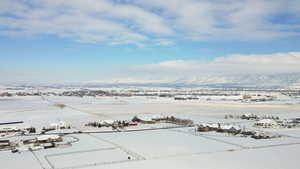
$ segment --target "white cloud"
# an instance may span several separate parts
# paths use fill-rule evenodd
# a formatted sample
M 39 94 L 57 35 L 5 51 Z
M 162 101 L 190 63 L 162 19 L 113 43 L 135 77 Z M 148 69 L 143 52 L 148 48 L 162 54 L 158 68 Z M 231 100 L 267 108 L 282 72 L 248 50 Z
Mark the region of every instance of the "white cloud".
M 25 32 L 33 34 L 53 34 L 62 37 L 67 37 L 82 42 L 91 42 L 104 41 L 110 44 L 140 44 L 149 39 L 145 33 L 153 33 L 161 35 L 169 35 L 173 33 L 171 29 L 166 25 L 164 23 L 162 18 L 155 14 L 146 11 L 141 8 L 130 5 L 115 4 L 110 1 L 104 0 L 76 0 L 72 1 L 56 0 L 35 0 L 31 1 L 31 7 L 26 1 L 6 0 L 0 1 L 0 8 L 4 10 L 0 14 L 0 26 L 4 28 L 0 33 L 10 35 L 23 33 Z
M 171 40 L 167 39 L 157 39 L 154 41 L 157 45 L 162 46 L 171 46 L 175 45 L 175 42 Z
M 206 74 L 240 74 L 263 73 L 283 73 L 300 72 L 300 52 L 291 52 L 287 53 L 261 54 L 243 55 L 239 54 L 232 55 L 224 57 L 220 57 L 216 59 L 211 61 L 185 60 L 173 60 L 161 62 L 160 63 L 134 66 L 130 69 L 137 71 L 142 72 L 149 75 L 156 73 L 161 75 L 176 76 L 194 76 Z
M 73 39 L 82 42 L 104 42 L 110 44 L 136 44 L 141 45 L 155 41 L 162 45 L 171 45 L 174 41 L 183 39 L 194 40 L 219 40 L 223 39 L 238 40 L 255 40 L 274 39 L 292 36 L 300 36 L 297 30 L 300 26 L 299 20 L 300 16 L 299 0 L 222 0 L 218 1 L 212 0 L 171 0 L 167 1 L 161 0 L 133 0 L 131 1 L 123 0 L 116 1 L 106 0 L 33 0 L 29 1 L 23 0 L 0 0 L 0 35 L 19 35 L 52 34 L 61 37 Z M 287 13 L 296 17 L 288 18 L 294 25 L 273 22 L 271 18 L 283 13 Z
M 287 26 L 282 24 L 272 23 L 269 19 L 277 14 L 290 13 L 296 16 L 300 16 L 300 12 L 297 12 L 298 7 L 292 7 L 300 3 L 296 0 L 285 1 L 287 0 L 223 0 L 219 1 L 207 0 L 172 0 L 172 2 L 168 1 L 154 0 L 150 1 L 146 0 L 140 0 L 136 2 L 145 7 L 164 9 L 162 14 L 171 25 L 174 25 L 174 29 L 183 34 L 183 38 L 194 40 L 226 39 L 243 40 L 256 40 L 273 39 L 297 35 L 299 36 L 299 32 L 295 31 L 295 28 L 300 24 L 298 19 L 297 24 L 283 30 Z
M 120 74 L 108 77 L 101 80 L 88 81 L 92 83 L 103 83 L 101 84 L 110 83 L 114 84 L 121 83 L 135 84 L 156 83 L 188 83 L 192 84 L 211 83 L 249 83 L 264 83 L 265 77 L 271 85 L 283 85 L 279 83 L 289 83 L 292 81 L 299 79 L 300 69 L 300 52 L 290 52 L 286 53 L 260 54 L 251 54 L 247 55 L 241 54 L 236 54 L 218 58 L 212 61 L 192 60 L 170 60 L 152 64 L 136 65 L 122 69 L 118 71 Z M 287 73 L 288 77 L 284 77 Z

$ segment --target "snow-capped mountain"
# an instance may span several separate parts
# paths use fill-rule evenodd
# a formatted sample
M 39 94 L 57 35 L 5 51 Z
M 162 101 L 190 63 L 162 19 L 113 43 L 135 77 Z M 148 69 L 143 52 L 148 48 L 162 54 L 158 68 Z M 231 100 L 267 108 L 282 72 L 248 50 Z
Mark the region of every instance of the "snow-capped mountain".
M 168 87 L 174 86 L 183 87 L 196 86 L 219 87 L 256 87 L 279 88 L 300 88 L 300 73 L 286 73 L 282 74 L 255 74 L 233 75 L 209 75 L 197 77 L 186 77 L 176 78 L 154 79 L 124 79 L 108 80 L 104 80 L 94 81 L 86 83 L 86 85 L 101 85 L 106 86 L 110 85 L 127 86 L 170 86 Z

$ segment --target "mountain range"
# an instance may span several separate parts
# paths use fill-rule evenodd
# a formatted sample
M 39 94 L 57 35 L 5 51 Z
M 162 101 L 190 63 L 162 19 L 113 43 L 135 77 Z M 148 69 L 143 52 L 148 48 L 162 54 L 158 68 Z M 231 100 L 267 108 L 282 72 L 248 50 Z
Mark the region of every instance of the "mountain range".
M 280 74 L 254 74 L 232 75 L 209 75 L 194 77 L 169 78 L 161 79 L 124 79 L 104 80 L 100 80 L 88 82 L 84 83 L 84 85 L 91 86 L 149 86 L 172 87 L 205 87 L 228 88 L 238 87 L 255 88 L 300 88 L 300 73 L 284 73 Z

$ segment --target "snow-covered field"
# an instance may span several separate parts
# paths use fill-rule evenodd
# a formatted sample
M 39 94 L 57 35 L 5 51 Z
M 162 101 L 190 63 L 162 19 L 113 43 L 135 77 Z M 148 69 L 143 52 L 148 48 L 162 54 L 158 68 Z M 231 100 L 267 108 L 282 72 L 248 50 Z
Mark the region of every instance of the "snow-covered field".
M 180 169 L 186 168 L 227 169 L 299 169 L 298 158 L 300 151 L 300 128 L 290 129 L 260 129 L 284 135 L 284 137 L 265 140 L 257 140 L 247 137 L 238 137 L 213 133 L 196 133 L 194 127 L 175 129 L 166 129 L 147 131 L 104 133 L 82 133 L 67 135 L 80 140 L 67 147 L 62 147 L 29 152 L 12 153 L 8 151 L 0 151 L 0 163 L 2 169 L 40 169 L 44 168 L 49 169 L 85 168 L 90 169 L 106 168 L 141 169 L 165 168 Z M 195 124 L 205 122 L 234 123 L 242 126 L 251 127 L 251 122 L 239 119 L 224 119 L 225 114 L 237 114 L 254 113 L 258 115 L 273 115 L 282 118 L 300 118 L 300 105 L 298 100 L 293 101 L 289 98 L 282 97 L 282 102 L 278 101 L 270 103 L 246 103 L 227 101 L 206 101 L 206 99 L 189 101 L 180 101 L 169 98 L 137 97 L 78 97 L 48 96 L 44 97 L 36 96 L 15 97 L 0 97 L 0 123 L 12 121 L 24 121 L 25 125 L 41 128 L 54 122 L 67 121 L 75 130 L 88 131 L 98 130 L 84 126 L 86 122 L 109 119 L 120 120 L 130 120 L 135 115 L 143 117 L 151 117 L 158 114 L 171 115 L 181 118 L 193 119 Z M 170 124 L 158 124 L 153 127 L 161 127 L 170 126 Z M 65 108 L 59 108 L 53 104 L 66 104 Z M 154 126 L 146 125 L 142 127 L 138 126 L 136 128 L 150 128 Z

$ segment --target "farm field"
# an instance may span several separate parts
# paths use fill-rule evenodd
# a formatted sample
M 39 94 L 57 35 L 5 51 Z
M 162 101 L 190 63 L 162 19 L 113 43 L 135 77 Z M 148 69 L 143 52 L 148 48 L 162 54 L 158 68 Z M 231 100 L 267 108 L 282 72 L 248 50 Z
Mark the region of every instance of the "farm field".
M 28 125 L 42 128 L 54 122 L 65 121 L 72 125 L 72 129 L 53 131 L 53 133 L 59 133 L 79 131 L 83 133 L 70 133 L 62 138 L 67 139 L 71 137 L 77 140 L 72 145 L 50 149 L 44 149 L 36 151 L 22 151 L 14 154 L 9 151 L 0 151 L 0 163 L 8 169 L 19 169 L 24 168 L 39 169 L 43 168 L 50 169 L 85 168 L 89 169 L 104 168 L 158 168 L 162 166 L 175 169 L 190 168 L 224 169 L 228 168 L 259 169 L 296 169 L 300 147 L 300 128 L 288 129 L 271 129 L 261 128 L 260 130 L 284 135 L 279 138 L 257 140 L 247 137 L 240 137 L 212 132 L 198 133 L 195 127 L 173 128 L 177 126 L 172 124 L 146 124 L 142 126 L 132 126 L 117 132 L 109 128 L 105 129 L 97 129 L 85 126 L 86 122 L 111 119 L 115 120 L 130 120 L 135 116 L 149 118 L 156 115 L 174 116 L 179 118 L 190 119 L 196 124 L 205 123 L 230 123 L 243 127 L 252 128 L 253 121 L 238 119 L 224 119 L 225 114 L 241 115 L 245 113 L 253 113 L 261 116 L 266 115 L 273 115 L 282 118 L 298 118 L 300 114 L 300 106 L 297 102 L 288 104 L 272 103 L 257 104 L 222 102 L 193 101 L 183 102 L 164 98 L 132 97 L 84 97 L 44 96 L 30 96 L 22 97 L 17 96 L 9 98 L 1 98 L 0 110 L 1 122 L 14 121 L 24 121 L 16 126 Z M 63 108 L 55 106 L 55 104 L 65 104 Z M 1 140 L 17 136 L 3 136 Z

